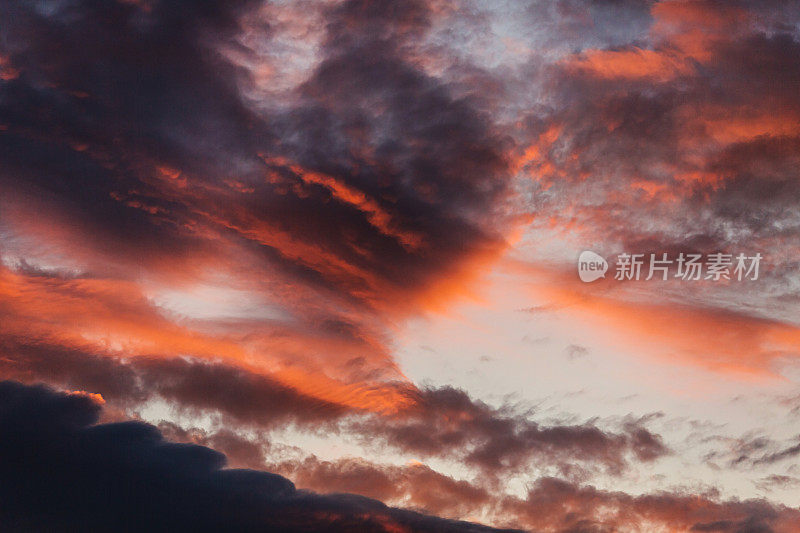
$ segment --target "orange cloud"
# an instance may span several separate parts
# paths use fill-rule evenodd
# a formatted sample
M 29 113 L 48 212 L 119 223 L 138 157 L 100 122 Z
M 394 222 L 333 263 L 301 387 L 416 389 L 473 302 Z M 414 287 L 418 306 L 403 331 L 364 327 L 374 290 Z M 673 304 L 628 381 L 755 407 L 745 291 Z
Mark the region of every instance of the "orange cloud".
M 651 12 L 655 22 L 651 30 L 651 36 L 654 40 L 663 42 L 678 50 L 687 57 L 703 63 L 712 59 L 714 54 L 713 48 L 716 43 L 727 40 L 747 27 L 747 22 L 753 18 L 747 10 L 737 6 L 727 5 L 723 6 L 718 3 L 704 0 L 667 0 L 654 3 Z
M 151 303 L 135 283 L 106 279 L 63 279 L 44 276 L 27 276 L 2 267 L 0 271 L 0 335 L 33 343 L 44 342 L 70 348 L 93 347 L 93 351 L 124 357 L 144 356 L 166 358 L 189 356 L 210 361 L 223 361 L 256 374 L 265 374 L 309 396 L 352 408 L 380 412 L 393 412 L 408 405 L 411 398 L 393 385 L 383 386 L 384 378 L 397 382 L 405 381 L 388 356 L 374 356 L 370 348 L 321 336 L 317 338 L 296 331 L 286 335 L 277 334 L 279 330 L 270 332 L 247 330 L 243 334 L 203 332 L 201 323 L 175 322 Z M 367 378 L 355 379 L 345 362 L 362 356 L 365 366 L 363 373 L 367 377 L 370 365 L 383 369 L 380 379 Z M 321 354 L 329 354 L 339 364 L 324 363 Z M 296 355 L 313 354 L 304 358 Z
M 591 50 L 567 62 L 567 68 L 603 79 L 612 80 L 629 80 L 646 79 L 658 82 L 670 81 L 676 77 L 693 73 L 694 69 L 686 59 L 669 52 L 635 48 L 620 50 Z
M 545 269 L 525 264 L 516 264 L 513 268 L 529 276 L 529 287 L 534 297 L 553 306 L 564 316 L 584 327 L 591 327 L 600 337 L 641 354 L 668 358 L 719 372 L 728 373 L 746 379 L 764 379 L 777 377 L 775 365 L 783 357 L 800 357 L 800 328 L 791 324 L 756 317 L 719 308 L 693 306 L 672 302 L 667 295 L 656 295 L 666 300 L 662 303 L 653 303 L 654 294 L 635 294 L 627 291 L 627 287 L 615 290 L 608 285 L 619 282 L 609 280 L 589 285 L 582 284 L 573 274 L 553 269 Z

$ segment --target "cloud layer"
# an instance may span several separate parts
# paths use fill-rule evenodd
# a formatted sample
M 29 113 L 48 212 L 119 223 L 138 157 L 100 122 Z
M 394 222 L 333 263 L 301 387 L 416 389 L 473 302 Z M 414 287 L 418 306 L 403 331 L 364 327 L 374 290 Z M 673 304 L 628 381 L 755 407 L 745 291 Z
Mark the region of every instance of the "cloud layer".
M 0 5 L 0 274 L 0 378 L 87 392 L 69 395 L 9 382 L 0 385 L 0 438 L 4 499 L 0 517 L 10 529 L 153 529 L 177 526 L 347 531 L 481 531 L 482 527 L 384 506 L 369 497 L 443 516 L 542 531 L 793 531 L 797 512 L 765 500 L 728 500 L 702 486 L 643 494 L 607 489 L 672 459 L 681 466 L 683 448 L 652 427 L 654 409 L 602 418 L 598 412 L 544 414 L 504 390 L 485 395 L 452 384 L 437 367 L 432 385 L 407 377 L 394 346 L 411 320 L 425 320 L 465 297 L 479 300 L 490 270 L 503 256 L 536 308 L 554 311 L 586 327 L 609 332 L 617 348 L 635 350 L 644 364 L 657 358 L 722 375 L 761 381 L 783 376 L 800 353 L 798 314 L 800 119 L 800 2 L 700 0 L 533 1 L 524 3 L 348 0 L 281 2 L 262 0 L 7 0 Z M 611 253 L 763 253 L 762 279 L 752 283 L 578 284 L 570 261 L 578 248 Z M 706 455 L 728 470 L 782 465 L 798 454 L 796 440 L 742 438 L 735 452 Z M 362 457 L 325 457 L 301 447 L 323 438 L 360 450 Z M 237 464 L 274 470 L 319 493 L 305 492 L 275 473 L 223 469 L 224 457 L 209 447 L 224 449 Z M 759 482 L 765 487 L 793 487 L 793 472 L 769 470 Z M 159 429 L 128 418 L 166 404 Z M 270 440 L 282 433 L 297 441 L 298 453 L 288 458 Z M 105 417 L 129 421 L 98 425 L 98 393 L 107 403 Z M 595 351 L 569 338 L 571 361 Z M 196 446 L 168 443 L 159 432 Z
M 3 508 L 0 519 L 4 529 L 11 531 L 90 529 L 94 531 L 139 531 L 144 530 L 243 531 L 270 530 L 293 531 L 497 531 L 473 524 L 438 519 L 411 512 L 389 508 L 377 501 L 346 494 L 324 496 L 296 490 L 292 482 L 278 475 L 251 470 L 223 469 L 225 456 L 207 447 L 166 442 L 155 427 L 137 421 L 95 425 L 101 407 L 89 395 L 57 393 L 42 387 L 28 387 L 9 381 L 0 382 L 0 438 Z

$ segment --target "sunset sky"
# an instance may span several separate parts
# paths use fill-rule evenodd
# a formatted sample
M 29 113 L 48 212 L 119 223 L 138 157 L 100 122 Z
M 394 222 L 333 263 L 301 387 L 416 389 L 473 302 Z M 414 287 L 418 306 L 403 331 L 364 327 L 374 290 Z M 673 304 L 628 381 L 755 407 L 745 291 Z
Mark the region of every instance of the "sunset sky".
M 0 529 L 11 531 L 239 531 L 490 532 L 493 528 L 543 532 L 800 532 L 800 1 L 790 0 L 274 0 L 1 0 L 0 5 L 0 381 L 0 493 Z M 730 278 L 681 279 L 673 263 L 666 279 L 646 279 L 650 257 L 731 254 Z M 585 283 L 578 276 L 578 256 L 586 249 L 609 261 L 606 277 Z M 621 254 L 644 254 L 640 280 L 615 277 Z M 732 267 L 738 254 L 761 257 L 758 275 L 737 279 Z

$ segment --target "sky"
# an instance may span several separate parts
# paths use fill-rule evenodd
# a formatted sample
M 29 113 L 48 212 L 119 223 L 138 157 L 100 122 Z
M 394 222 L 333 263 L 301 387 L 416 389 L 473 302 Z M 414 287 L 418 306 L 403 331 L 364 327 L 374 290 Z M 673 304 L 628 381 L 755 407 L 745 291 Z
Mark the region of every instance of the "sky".
M 0 4 L 0 474 L 0 529 L 12 531 L 276 531 L 475 532 L 508 530 L 550 533 L 665 532 L 800 532 L 800 41 L 800 3 L 793 0 L 405 0 L 6 0 Z M 590 281 L 578 258 L 591 257 L 601 270 Z M 696 277 L 682 271 L 691 256 L 701 269 Z M 641 260 L 641 276 L 626 268 L 626 259 Z

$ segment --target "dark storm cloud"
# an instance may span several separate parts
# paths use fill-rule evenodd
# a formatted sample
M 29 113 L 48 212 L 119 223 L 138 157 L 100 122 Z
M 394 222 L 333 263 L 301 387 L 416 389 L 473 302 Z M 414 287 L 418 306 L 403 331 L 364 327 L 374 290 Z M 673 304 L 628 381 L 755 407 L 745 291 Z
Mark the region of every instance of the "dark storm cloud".
M 222 429 L 215 431 L 209 431 L 199 428 L 184 428 L 172 422 L 166 421 L 160 421 L 157 426 L 165 440 L 177 442 L 196 444 L 212 448 L 226 455 L 228 466 L 241 468 L 264 469 L 267 463 L 265 454 L 270 448 L 270 443 L 267 437 L 260 437 L 256 439 L 245 438 L 227 429 Z M 382 499 L 378 494 L 371 497 Z
M 475 524 L 440 519 L 388 507 L 372 499 L 344 494 L 323 496 L 296 489 L 290 481 L 278 475 L 254 470 L 224 469 L 225 456 L 207 447 L 166 442 L 157 428 L 144 423 L 129 422 L 95 425 L 101 408 L 86 396 L 60 394 L 41 387 L 29 387 L 13 382 L 1 382 L 0 389 L 0 491 L 4 504 L 0 513 L 0 523 L 6 531 L 70 531 L 78 529 L 97 531 L 266 531 L 384 531 L 394 529 L 402 531 L 494 531 Z
M 378 283 L 390 291 L 400 286 L 411 288 L 431 281 L 431 276 L 458 263 L 458 258 L 491 253 L 499 238 L 480 217 L 487 215 L 507 188 L 505 152 L 509 147 L 508 141 L 491 129 L 492 119 L 481 109 L 479 100 L 452 97 L 446 81 L 432 78 L 406 57 L 409 41 L 425 31 L 433 14 L 423 2 L 379 3 L 355 1 L 335 6 L 327 14 L 327 37 L 324 42 L 322 60 L 310 78 L 298 89 L 298 102 L 291 110 L 276 117 L 276 128 L 287 133 L 278 141 L 277 153 L 291 158 L 301 166 L 363 193 L 391 218 L 386 229 L 355 224 L 351 215 L 334 202 L 316 206 L 325 215 L 319 227 L 314 228 L 338 255 L 357 267 L 379 274 Z M 287 217 L 306 217 L 307 209 L 292 207 L 282 214 Z M 334 232 L 350 235 L 367 253 L 338 238 Z M 326 221 L 338 220 L 335 229 Z M 288 176 L 297 179 L 296 171 Z
M 87 223 L 90 230 L 122 244 L 128 244 L 148 253 L 153 246 L 162 252 L 191 239 L 178 228 L 112 197 L 138 188 L 151 205 L 172 215 L 167 222 L 175 222 L 187 207 L 162 196 L 146 178 L 157 164 L 205 174 L 220 172 L 225 161 L 237 161 L 255 150 L 254 140 L 266 134 L 263 122 L 243 107 L 235 81 L 242 75 L 210 47 L 229 37 L 236 27 L 236 16 L 248 2 L 158 2 L 143 4 L 86 0 L 82 2 L 3 2 L 2 52 L 21 74 L 0 87 L 0 120 L 6 127 L 0 145 L 3 155 L 2 180 L 6 187 L 33 185 L 78 222 Z
M 109 2 L 93 1 L 41 4 L 19 0 L 3 4 L 2 53 L 20 74 L 0 86 L 4 188 L 44 198 L 82 230 L 89 242 L 99 242 L 100 251 L 124 263 L 133 251 L 146 259 L 170 251 L 178 257 L 225 245 L 206 238 L 210 234 L 258 253 L 266 263 L 280 265 L 288 275 L 310 285 L 332 289 L 365 304 L 394 300 L 399 289 L 420 289 L 467 258 L 491 252 L 501 241 L 483 221 L 505 189 L 505 141 L 491 130 L 491 120 L 469 99 L 450 96 L 446 82 L 430 77 L 404 56 L 404 42 L 426 31 L 433 13 L 423 2 L 384 5 L 349 1 L 326 12 L 327 36 L 323 44 L 321 63 L 287 103 L 263 112 L 244 95 L 252 85 L 251 72 L 230 60 L 225 49 L 253 58 L 235 39 L 241 17 L 259 18 L 253 2 Z M 269 21 L 264 21 L 260 39 L 270 41 Z M 343 272 L 321 263 L 341 262 Z
M 167 442 L 157 428 L 140 422 L 121 422 L 94 426 L 102 409 L 95 399 L 82 393 L 66 394 L 8 381 L 0 383 L 0 492 L 6 505 L 0 511 L 0 526 L 10 531 L 89 529 L 95 531 L 227 530 L 232 531 L 387 531 L 495 531 L 481 526 L 431 517 L 389 507 L 365 497 L 337 493 L 324 496 L 298 489 L 285 477 L 260 471 L 223 469 L 225 456 L 205 446 Z M 410 504 L 451 514 L 465 514 L 486 504 L 502 514 L 502 522 L 538 527 L 530 518 L 542 509 L 542 502 L 504 497 L 493 498 L 487 489 L 450 478 L 423 466 L 387 467 L 351 461 L 329 464 L 311 460 L 301 464 L 281 463 L 279 470 L 320 491 L 356 490 L 394 500 L 410 493 Z M 164 425 L 163 429 L 173 438 L 215 444 L 238 452 L 238 461 L 256 458 L 259 450 L 231 434 L 190 434 L 173 425 Z M 569 495 L 548 485 L 554 504 L 567 504 Z M 576 522 L 575 512 L 566 517 L 551 508 L 551 518 Z
M 289 353 L 262 348 L 263 358 L 276 360 L 351 383 L 401 380 L 387 345 L 387 323 L 451 298 L 505 247 L 501 201 L 507 193 L 509 141 L 494 126 L 480 99 L 453 94 L 447 80 L 428 73 L 409 50 L 430 26 L 437 13 L 423 2 L 383 3 L 348 1 L 331 7 L 316 6 L 325 22 L 317 55 L 298 83 L 279 98 L 257 92 L 257 70 L 270 70 L 259 50 L 244 45 L 242 24 L 257 35 L 258 45 L 269 49 L 275 30 L 259 1 L 137 2 L 88 0 L 44 3 L 15 0 L 0 5 L 0 54 L 4 76 L 0 86 L 0 232 L 9 239 L 5 253 L 23 262 L 37 251 L 51 264 L 69 256 L 80 277 L 118 279 L 141 285 L 152 280 L 189 289 L 212 278 L 230 287 L 251 292 L 280 311 L 281 318 L 237 324 L 239 336 L 289 346 Z M 43 320 L 49 329 L 74 329 L 74 324 Z

